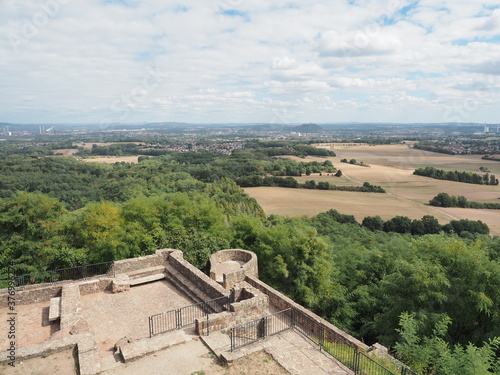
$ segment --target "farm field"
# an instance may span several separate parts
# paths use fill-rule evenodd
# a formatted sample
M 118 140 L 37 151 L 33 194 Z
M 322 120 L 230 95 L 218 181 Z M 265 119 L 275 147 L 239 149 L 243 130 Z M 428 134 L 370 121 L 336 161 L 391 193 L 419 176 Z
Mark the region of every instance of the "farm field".
M 366 216 L 379 215 L 386 220 L 398 215 L 404 215 L 416 220 L 425 215 L 434 215 L 442 224 L 447 222 L 453 218 L 431 207 L 422 205 L 403 198 L 393 196 L 388 194 L 333 191 L 285 188 L 275 187 L 253 187 L 244 189 L 246 193 L 257 200 L 267 214 L 275 214 L 287 216 L 313 216 L 330 209 L 335 209 L 342 213 L 354 215 L 359 222 Z
M 481 220 L 490 226 L 492 234 L 500 234 L 500 210 L 484 210 L 453 208 L 440 208 L 428 206 L 427 202 L 440 192 L 445 192 L 451 195 L 463 195 L 470 201 L 500 203 L 500 186 L 478 185 L 439 180 L 413 175 L 414 168 L 430 166 L 440 169 L 466 171 L 479 173 L 479 166 L 485 166 L 494 174 L 500 177 L 500 162 L 482 160 L 480 155 L 455 156 L 411 149 L 404 145 L 383 145 L 381 146 L 343 146 L 335 150 L 337 157 L 311 157 L 301 158 L 293 156 L 284 156 L 299 161 L 321 161 L 330 160 L 337 169 L 341 169 L 344 175 L 340 178 L 316 174 L 296 178 L 301 184 L 307 180 L 326 181 L 336 185 L 348 185 L 359 186 L 366 181 L 383 187 L 389 194 L 380 194 L 262 187 L 245 189 L 246 192 L 257 200 L 267 214 L 279 214 L 287 216 L 313 215 L 332 208 L 344 213 L 353 215 L 359 220 L 366 216 L 380 215 L 384 220 L 397 215 L 407 216 L 413 219 L 420 218 L 424 215 L 433 215 L 443 224 L 453 219 L 468 219 Z M 339 162 L 343 158 L 366 162 L 371 167 L 365 167 Z
M 358 146 L 344 146 L 331 149 L 336 153 L 337 157 L 333 158 L 339 160 L 345 158 L 349 160 L 354 158 L 359 161 L 363 161 L 368 164 L 375 164 L 395 167 L 413 170 L 420 167 L 431 166 L 438 168 L 449 170 L 460 170 L 472 172 L 479 172 L 479 167 L 484 166 L 491 170 L 491 173 L 500 175 L 500 162 L 481 159 L 482 155 L 452 155 L 437 153 L 410 148 L 404 144 L 398 145 Z M 319 160 L 326 160 L 323 158 L 316 158 Z
M 138 163 L 138 160 L 140 156 L 110 156 L 108 157 L 105 156 L 101 157 L 88 157 L 80 159 L 84 162 L 89 162 L 102 163 L 113 164 L 118 162 L 122 162 L 135 164 Z

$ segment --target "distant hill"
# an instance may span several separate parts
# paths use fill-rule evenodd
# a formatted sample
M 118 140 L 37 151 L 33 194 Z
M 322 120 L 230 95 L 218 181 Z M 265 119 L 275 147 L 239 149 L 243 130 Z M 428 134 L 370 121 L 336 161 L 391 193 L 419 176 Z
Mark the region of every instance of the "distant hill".
M 318 133 L 323 132 L 326 130 L 320 126 L 319 125 L 310 123 L 311 124 L 304 124 L 297 126 L 289 128 L 286 130 L 293 131 L 303 133 Z

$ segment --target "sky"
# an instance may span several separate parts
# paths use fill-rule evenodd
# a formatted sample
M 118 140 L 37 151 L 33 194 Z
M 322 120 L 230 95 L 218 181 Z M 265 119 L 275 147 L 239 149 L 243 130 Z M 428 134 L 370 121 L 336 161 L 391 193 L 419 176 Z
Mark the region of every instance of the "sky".
M 374 122 L 410 123 L 419 122 L 473 122 L 500 123 L 500 0 L 196 0 L 182 1 L 160 0 L 0 0 L 0 122 L 27 123 L 134 123 L 175 121 L 197 123 L 281 123 Z

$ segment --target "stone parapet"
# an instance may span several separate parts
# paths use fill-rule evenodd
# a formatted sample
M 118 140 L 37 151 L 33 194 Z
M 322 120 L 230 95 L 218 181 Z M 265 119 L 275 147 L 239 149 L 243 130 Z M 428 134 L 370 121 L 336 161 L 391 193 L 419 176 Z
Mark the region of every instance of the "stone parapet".
M 257 256 L 251 251 L 240 249 L 225 249 L 212 254 L 210 258 L 210 277 L 215 280 L 219 280 L 220 275 L 218 274 L 222 273 L 221 281 L 225 289 L 230 289 L 235 285 L 245 280 L 246 275 L 249 275 L 258 278 L 258 265 Z M 240 263 L 240 268 L 232 270 L 221 270 L 222 266 L 228 262 L 235 262 Z
M 230 293 L 216 282 L 210 278 L 201 271 L 185 260 L 184 260 L 182 251 L 178 250 L 169 253 L 168 258 L 168 263 L 177 271 L 208 296 L 213 299 L 228 295 Z
M 269 303 L 275 306 L 280 310 L 284 310 L 290 308 L 295 308 L 309 318 L 320 323 L 324 326 L 333 331 L 355 345 L 359 348 L 365 351 L 369 351 L 370 347 L 327 321 L 294 301 L 258 279 L 251 276 L 247 276 L 245 281 L 268 296 L 269 300 Z M 299 320 L 297 323 L 301 323 Z
M 209 314 L 205 317 L 196 320 L 196 330 L 200 335 L 215 331 L 226 330 L 237 325 L 260 318 L 269 314 L 269 304 L 267 295 L 254 288 L 249 285 L 234 290 L 235 302 L 229 304 L 229 311 L 225 311 L 220 313 Z

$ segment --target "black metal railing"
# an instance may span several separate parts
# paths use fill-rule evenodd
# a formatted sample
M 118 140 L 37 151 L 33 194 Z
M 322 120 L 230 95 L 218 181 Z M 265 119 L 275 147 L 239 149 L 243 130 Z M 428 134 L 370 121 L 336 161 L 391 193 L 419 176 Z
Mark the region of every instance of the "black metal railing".
M 357 355 L 358 349 L 356 345 L 351 342 L 341 335 L 334 331 L 329 328 L 323 326 L 320 344 L 322 350 L 331 355 L 339 361 L 346 366 L 350 368 L 354 368 L 357 360 Z
M 230 297 L 226 296 L 221 297 L 169 311 L 153 315 L 148 318 L 149 322 L 149 327 L 150 337 L 163 333 L 182 328 L 195 324 L 196 320 L 209 315 L 207 314 L 218 313 L 229 310 Z
M 406 367 L 403 367 L 401 373 L 401 375 L 418 375 L 417 373 Z
M 15 276 L 9 280 L 15 284 L 14 287 L 22 288 L 29 285 L 42 284 L 53 284 L 60 281 L 85 279 L 91 277 L 103 275 L 115 276 L 114 267 L 114 262 L 107 262 L 105 263 L 93 264 L 61 269 L 38 272 L 20 275 Z
M 251 344 L 255 342 L 270 336 L 276 335 L 293 327 L 293 309 L 289 308 L 280 312 L 233 327 L 230 331 L 231 351 Z
M 294 308 L 290 308 L 266 317 L 241 324 L 231 329 L 230 333 L 231 347 L 232 351 L 292 328 L 300 333 L 310 340 L 326 353 L 327 353 L 353 371 L 355 375 L 418 375 L 410 369 L 404 366 L 399 370 L 394 369 L 390 370 L 364 353 L 354 344 L 338 333 L 312 318 L 300 310 Z
M 394 373 L 382 365 L 375 361 L 370 357 L 363 353 L 358 351 L 357 354 L 357 361 L 355 369 L 355 374 L 364 375 L 395 375 Z

